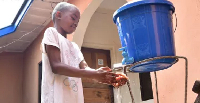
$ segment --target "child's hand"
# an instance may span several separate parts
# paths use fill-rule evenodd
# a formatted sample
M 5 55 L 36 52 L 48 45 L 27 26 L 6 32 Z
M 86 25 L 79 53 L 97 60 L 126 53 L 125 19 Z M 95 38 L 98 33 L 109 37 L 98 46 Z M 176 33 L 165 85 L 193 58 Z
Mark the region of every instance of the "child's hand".
M 94 79 L 97 81 L 97 82 L 105 84 L 112 85 L 113 83 L 117 83 L 116 78 L 118 75 L 118 74 L 113 73 L 105 71 L 100 71 L 102 72 L 96 71 L 98 72 L 97 76 L 96 74 Z
M 112 85 L 117 88 L 120 86 L 121 86 L 125 85 L 128 80 L 128 77 L 126 75 L 122 74 L 117 74 L 118 76 L 116 78 L 116 82 L 118 83 L 113 83 Z
M 102 67 L 98 69 L 97 70 L 97 71 L 99 75 L 96 80 L 101 83 L 110 85 L 114 85 L 113 86 L 118 88 L 120 86 L 125 85 L 128 80 L 128 77 L 124 74 L 119 74 L 111 73 L 112 70 L 108 67 Z

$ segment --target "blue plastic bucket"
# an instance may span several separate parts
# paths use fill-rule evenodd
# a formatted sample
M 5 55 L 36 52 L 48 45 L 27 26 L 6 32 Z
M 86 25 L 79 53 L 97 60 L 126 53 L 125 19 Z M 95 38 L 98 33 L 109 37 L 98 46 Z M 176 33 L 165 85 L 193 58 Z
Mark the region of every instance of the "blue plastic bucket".
M 175 9 L 172 3 L 166 0 L 132 0 L 134 1 L 128 3 L 121 7 L 114 13 L 113 18 L 114 23 L 117 25 L 119 35 L 121 42 L 122 47 L 126 48 L 127 50 L 128 51 L 123 51 L 128 53 L 128 58 L 126 56 L 125 59 L 133 58 L 135 60 L 131 63 L 133 63 L 146 59 L 155 57 L 166 56 L 175 56 L 174 36 L 172 19 L 172 14 L 174 13 Z M 130 70 L 134 72 L 149 72 L 161 70 L 166 69 L 172 65 L 175 61 L 175 59 L 171 59 L 170 58 L 166 59 L 163 59 L 155 60 L 141 64 L 131 68 Z M 127 62 L 124 64 L 129 64 L 132 62 Z

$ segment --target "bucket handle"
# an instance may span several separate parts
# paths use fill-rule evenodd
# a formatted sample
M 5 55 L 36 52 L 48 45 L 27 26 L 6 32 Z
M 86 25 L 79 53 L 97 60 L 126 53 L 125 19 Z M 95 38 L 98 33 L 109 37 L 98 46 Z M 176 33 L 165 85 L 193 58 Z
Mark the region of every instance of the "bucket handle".
M 174 34 L 176 32 L 177 28 L 177 17 L 176 13 L 174 13 L 176 21 L 176 25 L 174 30 Z

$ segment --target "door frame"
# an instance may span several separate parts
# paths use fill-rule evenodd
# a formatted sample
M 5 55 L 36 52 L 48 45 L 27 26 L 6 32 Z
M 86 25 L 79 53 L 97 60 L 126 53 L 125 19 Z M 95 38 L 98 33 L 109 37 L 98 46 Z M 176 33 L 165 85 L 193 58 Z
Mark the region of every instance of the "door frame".
M 107 60 L 108 66 L 109 67 L 111 68 L 111 61 L 110 50 L 98 49 L 85 47 L 82 47 L 81 50 L 86 50 L 87 52 L 87 50 L 92 52 L 92 56 L 93 58 L 92 59 L 96 60 L 96 56 L 95 58 L 93 51 L 94 52 L 103 53 L 105 53 L 107 57 L 108 62 Z M 94 66 L 96 63 L 96 61 L 95 62 L 92 66 L 92 67 L 96 67 Z M 98 69 L 97 67 L 96 69 Z
M 107 63 L 108 67 L 112 68 L 111 67 L 111 51 L 110 50 L 102 49 L 87 47 L 81 47 L 81 50 L 87 51 L 91 52 L 92 58 L 91 59 L 95 60 L 93 64 L 92 63 L 92 68 L 96 67 L 96 58 L 95 53 L 104 53 L 106 55 L 107 59 Z M 111 103 L 114 103 L 115 99 L 114 97 L 114 93 L 113 86 L 108 86 L 110 90 L 111 99 Z
M 41 103 L 41 93 L 42 87 L 41 89 L 42 83 L 42 62 L 41 60 L 38 64 L 38 103 Z
M 82 47 L 89 48 L 99 49 L 108 50 L 110 51 L 111 67 L 112 69 L 113 67 L 113 65 L 111 65 L 117 63 L 117 59 L 116 56 L 117 58 L 116 47 L 112 45 L 104 45 L 93 43 L 88 43 L 84 42 L 82 46 Z

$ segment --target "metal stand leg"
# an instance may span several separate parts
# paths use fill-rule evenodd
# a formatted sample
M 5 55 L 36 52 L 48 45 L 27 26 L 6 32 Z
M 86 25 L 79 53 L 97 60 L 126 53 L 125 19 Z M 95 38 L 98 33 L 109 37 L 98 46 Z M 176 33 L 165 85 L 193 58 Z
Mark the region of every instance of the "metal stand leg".
M 187 103 L 187 89 L 188 75 L 188 61 L 186 57 L 178 56 L 161 56 L 163 57 L 158 57 L 146 59 L 135 63 L 134 64 L 124 65 L 121 67 L 119 68 L 122 68 L 125 75 L 126 74 L 127 76 L 127 68 L 134 67 L 136 65 L 146 62 L 154 60 L 161 59 L 169 58 L 176 59 L 174 63 L 173 64 L 177 63 L 179 59 L 185 59 L 185 96 L 184 100 L 185 102 L 183 103 Z M 127 83 L 129 90 L 132 101 L 132 103 L 134 103 L 134 99 L 133 94 L 131 90 L 130 82 L 128 81 Z M 155 72 L 156 87 L 157 101 L 157 103 L 159 103 L 158 91 L 157 80 L 157 76 L 155 71 L 154 74 Z M 118 68 L 113 68 L 116 69 Z
M 156 71 L 155 73 L 154 71 L 155 79 L 156 92 L 157 103 L 159 103 L 159 99 L 158 90 L 157 77 Z
M 186 59 L 185 60 L 185 100 L 184 98 L 185 102 L 186 103 L 187 103 L 187 89 L 188 85 L 187 87 L 188 81 L 188 59 L 185 57 L 178 56 L 178 58 Z
M 134 100 L 133 94 L 131 88 L 130 83 L 131 82 L 127 81 L 127 85 L 129 90 L 132 102 L 133 103 L 135 103 Z M 124 73 L 127 77 L 128 75 L 127 74 L 127 70 L 126 69 L 128 68 L 124 67 Z

